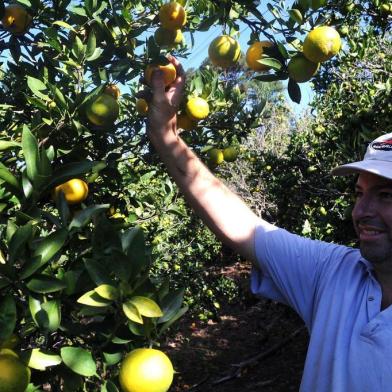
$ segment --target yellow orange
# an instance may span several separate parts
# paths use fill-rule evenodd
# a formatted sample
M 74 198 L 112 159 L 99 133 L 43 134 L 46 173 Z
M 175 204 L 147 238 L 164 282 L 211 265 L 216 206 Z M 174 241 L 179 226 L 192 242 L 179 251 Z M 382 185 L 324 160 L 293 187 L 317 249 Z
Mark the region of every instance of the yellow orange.
M 291 79 L 292 79 L 298 83 L 308 82 L 317 72 L 319 68 L 320 63 L 314 63 L 309 60 L 301 54 L 297 54 L 289 61 L 288 66 L 288 73 Z
M 182 32 L 180 29 L 175 30 L 167 29 L 161 26 L 155 31 L 154 36 L 154 38 L 157 44 L 162 47 L 166 47 L 171 48 L 176 46 L 182 43 L 184 39 Z
M 75 178 L 57 186 L 53 192 L 56 199 L 61 191 L 64 195 L 66 202 L 71 205 L 78 204 L 85 200 L 88 195 L 88 185 L 83 180 Z
M 196 122 L 189 117 L 186 113 L 182 113 L 178 115 L 177 116 L 177 129 L 182 129 L 186 131 L 188 131 L 192 130 L 196 126 Z
M 4 15 L 2 19 L 2 22 L 4 29 L 15 35 L 23 35 L 27 31 L 32 20 L 31 16 L 22 5 L 18 4 L 12 4 L 4 8 Z
M 147 85 L 151 85 L 153 71 L 159 70 L 163 72 L 164 76 L 164 82 L 166 86 L 167 86 L 174 82 L 177 76 L 176 69 L 174 65 L 168 61 L 166 64 L 160 64 L 152 63 L 148 65 L 147 66 L 145 70 L 145 75 L 144 75 Z
M 159 13 L 159 19 L 161 23 L 162 27 L 172 30 L 177 30 L 182 28 L 186 23 L 187 17 L 186 12 L 182 5 L 176 2 L 170 2 L 161 6 Z
M 174 371 L 171 361 L 162 351 L 150 348 L 142 348 L 131 351 L 122 362 L 119 375 L 119 379 L 121 387 L 124 392 L 167 392 L 172 384 Z
M 186 104 L 186 113 L 192 121 L 199 121 L 204 119 L 208 116 L 209 112 L 209 107 L 208 102 L 204 99 L 200 97 L 193 97 L 189 98 Z
M 116 120 L 119 114 L 119 105 L 116 99 L 111 95 L 103 93 L 95 98 L 89 103 L 87 107 L 86 112 L 87 117 L 92 124 L 99 126 L 109 126 L 113 124 Z
M 266 65 L 259 63 L 258 60 L 261 60 L 265 55 L 264 49 L 274 46 L 273 42 L 267 41 L 257 41 L 252 44 L 248 49 L 246 55 L 246 62 L 249 68 L 254 71 L 259 72 L 267 71 L 271 68 Z
M 110 83 L 112 84 L 109 84 L 105 87 L 104 92 L 106 94 L 108 94 L 112 96 L 116 99 L 117 99 L 120 97 L 121 93 L 119 88 L 117 85 Z
M 227 35 L 221 35 L 213 40 L 210 44 L 208 50 L 209 58 L 212 64 L 223 68 L 227 68 L 232 66 L 239 60 L 241 55 L 241 51 L 239 43 L 233 38 Z
M 20 392 L 25 391 L 30 381 L 30 377 L 31 373 L 29 368 L 21 361 L 16 353 L 9 349 L 0 349 L 0 392 Z
M 340 50 L 342 45 L 340 36 L 338 32 L 333 27 L 327 26 L 319 26 L 314 29 L 309 33 L 305 39 L 303 46 L 303 53 L 307 59 L 315 63 L 320 63 L 328 60 L 337 54 Z
M 138 98 L 135 105 L 137 113 L 141 116 L 146 116 L 148 112 L 148 105 L 147 101 L 143 98 Z

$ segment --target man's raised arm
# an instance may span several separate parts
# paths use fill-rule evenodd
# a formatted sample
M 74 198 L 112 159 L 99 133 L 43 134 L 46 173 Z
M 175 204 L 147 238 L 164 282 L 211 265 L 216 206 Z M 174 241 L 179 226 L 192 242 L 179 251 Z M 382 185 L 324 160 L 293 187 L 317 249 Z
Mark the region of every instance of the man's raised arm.
M 185 74 L 177 59 L 170 58 L 177 70 L 177 79 L 169 89 L 165 90 L 163 76 L 158 70 L 154 74 L 152 80 L 152 96 L 150 101 L 147 125 L 147 133 L 152 143 L 166 166 L 169 173 L 176 183 L 187 201 L 196 213 L 203 221 L 217 236 L 224 243 L 249 260 L 255 261 L 254 248 L 254 233 L 257 223 L 261 221 L 242 200 L 210 172 L 209 170 L 177 134 L 176 113 L 182 97 L 185 81 Z

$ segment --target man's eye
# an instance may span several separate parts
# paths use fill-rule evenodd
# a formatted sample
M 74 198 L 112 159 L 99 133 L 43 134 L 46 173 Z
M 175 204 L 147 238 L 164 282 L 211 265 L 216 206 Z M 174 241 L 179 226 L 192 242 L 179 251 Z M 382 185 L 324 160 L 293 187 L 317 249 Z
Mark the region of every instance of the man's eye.
M 357 190 L 354 194 L 356 199 L 360 198 L 362 196 L 362 192 L 358 191 Z
M 392 201 L 392 192 L 380 192 L 380 197 L 384 199 L 391 199 Z

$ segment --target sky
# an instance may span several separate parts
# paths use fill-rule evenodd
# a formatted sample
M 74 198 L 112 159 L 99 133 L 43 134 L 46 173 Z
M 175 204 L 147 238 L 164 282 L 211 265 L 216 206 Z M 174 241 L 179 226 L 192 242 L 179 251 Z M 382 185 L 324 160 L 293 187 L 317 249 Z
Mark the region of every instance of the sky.
M 194 33 L 194 38 L 195 46 L 191 49 L 191 53 L 187 59 L 182 59 L 181 62 L 185 70 L 191 68 L 197 68 L 202 63 L 204 59 L 208 57 L 208 46 L 213 39 L 222 34 L 222 26 L 218 25 L 214 25 L 207 32 L 198 32 Z M 299 104 L 292 102 L 288 95 L 286 87 L 286 97 L 291 104 L 294 112 L 299 115 L 307 108 L 314 95 L 314 94 L 309 82 L 305 83 L 301 83 L 300 87 L 302 95 L 301 103 Z M 246 53 L 251 32 L 249 27 L 241 22 L 240 25 L 240 33 L 238 39 L 243 53 Z M 266 7 L 266 2 L 262 2 L 262 4 L 258 7 L 262 14 L 268 18 L 269 12 Z M 192 42 L 189 33 L 184 34 L 188 46 Z M 287 86 L 287 80 L 282 82 Z
M 197 68 L 202 63 L 204 59 L 208 57 L 208 48 L 209 44 L 213 39 L 222 34 L 222 26 L 213 26 L 206 32 L 196 32 L 194 40 L 195 42 L 195 47 L 191 49 L 191 53 L 187 59 L 182 59 L 181 62 L 185 70 L 191 68 Z M 291 101 L 287 93 L 287 88 L 286 91 L 286 96 L 289 102 L 290 102 L 295 113 L 299 114 L 307 108 L 314 95 L 309 82 L 305 83 L 301 83 L 300 85 L 302 96 L 301 103 L 297 104 Z M 250 30 L 247 26 L 243 26 L 238 39 L 243 53 L 246 53 L 247 48 L 250 35 Z M 186 33 L 185 38 L 189 44 L 191 42 L 190 35 Z M 282 82 L 287 86 L 287 80 Z

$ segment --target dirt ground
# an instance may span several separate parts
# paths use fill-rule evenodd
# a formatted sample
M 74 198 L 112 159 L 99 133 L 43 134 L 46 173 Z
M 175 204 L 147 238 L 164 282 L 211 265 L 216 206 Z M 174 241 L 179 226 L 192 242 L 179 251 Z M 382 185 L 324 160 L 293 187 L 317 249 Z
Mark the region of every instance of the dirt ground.
M 258 391 L 277 392 L 298 391 L 301 379 L 308 341 L 308 336 L 302 321 L 290 308 L 269 300 L 255 298 L 249 291 L 249 265 L 236 264 L 225 268 L 225 274 L 238 281 L 244 293 L 244 299 L 234 304 L 223 304 L 220 321 L 216 322 L 201 323 L 186 317 L 180 321 L 176 334 L 167 340 L 164 349 L 172 360 L 177 373 L 170 391 L 175 392 L 189 391 L 218 392 Z

